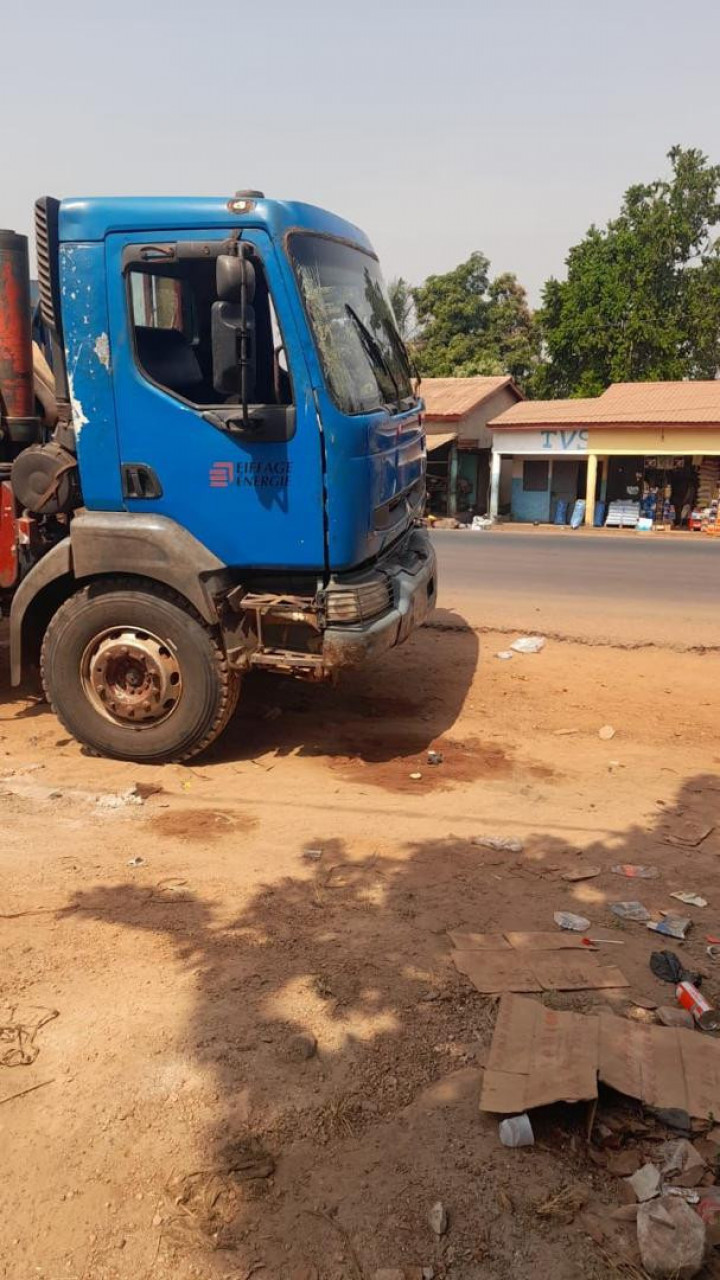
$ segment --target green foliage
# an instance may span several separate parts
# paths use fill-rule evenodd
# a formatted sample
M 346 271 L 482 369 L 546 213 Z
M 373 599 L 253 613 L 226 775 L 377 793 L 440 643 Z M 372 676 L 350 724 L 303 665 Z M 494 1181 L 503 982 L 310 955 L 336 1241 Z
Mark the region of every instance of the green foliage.
M 720 221 L 720 166 L 711 166 L 701 150 L 676 147 L 669 152 L 672 178 L 632 186 L 626 192 L 619 216 L 602 230 L 592 225 L 584 239 L 569 251 L 567 280 L 550 279 L 545 285 L 540 316 L 546 362 L 535 374 L 531 391 L 538 396 L 592 396 L 600 393 L 613 381 L 715 378 L 720 362 L 720 253 L 712 230 Z
M 511 374 L 521 386 L 530 378 L 539 358 L 539 336 L 524 290 L 512 273 L 506 273 L 490 279 L 488 259 L 481 252 L 474 252 L 465 262 L 446 274 L 430 276 L 423 285 L 412 290 L 419 330 L 412 347 L 422 373 L 435 377 Z

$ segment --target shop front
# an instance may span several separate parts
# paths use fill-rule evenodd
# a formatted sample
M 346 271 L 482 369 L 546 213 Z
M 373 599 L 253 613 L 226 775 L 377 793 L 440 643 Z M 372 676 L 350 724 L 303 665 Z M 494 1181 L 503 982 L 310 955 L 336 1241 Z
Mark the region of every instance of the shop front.
M 489 423 L 493 433 L 490 512 L 492 516 L 509 515 L 513 521 L 542 523 L 553 522 L 647 529 L 700 528 L 718 508 L 720 493 L 720 380 L 713 382 L 615 384 L 598 398 L 560 401 L 528 401 L 517 404 Z M 502 492 L 510 479 L 510 500 L 504 504 Z
M 507 513 L 513 521 L 535 523 L 568 522 L 578 499 L 582 499 L 586 491 L 588 432 L 582 428 L 531 430 L 503 430 L 495 428 L 491 464 L 490 513 L 495 519 L 500 514 L 502 505 L 509 505 Z M 503 489 L 509 493 L 509 504 L 502 504 Z

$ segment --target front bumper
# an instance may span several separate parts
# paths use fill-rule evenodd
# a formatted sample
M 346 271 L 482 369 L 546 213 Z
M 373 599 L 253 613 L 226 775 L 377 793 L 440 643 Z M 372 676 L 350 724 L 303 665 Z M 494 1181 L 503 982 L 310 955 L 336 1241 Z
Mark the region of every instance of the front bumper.
M 426 529 L 416 529 L 400 552 L 377 567 L 387 576 L 392 586 L 394 603 L 391 609 L 373 620 L 356 625 L 329 626 L 323 633 L 322 658 L 323 668 L 328 672 L 342 668 L 359 666 L 371 661 L 393 647 L 404 642 L 415 628 L 420 626 L 435 605 L 437 594 L 437 571 L 435 554 Z

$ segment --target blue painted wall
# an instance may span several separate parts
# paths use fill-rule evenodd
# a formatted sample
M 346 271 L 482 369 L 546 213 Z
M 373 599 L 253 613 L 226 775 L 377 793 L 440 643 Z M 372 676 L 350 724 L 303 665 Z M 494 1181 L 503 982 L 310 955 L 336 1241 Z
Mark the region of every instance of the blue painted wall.
M 549 483 L 546 491 L 523 491 L 523 477 L 513 477 L 512 484 L 511 509 L 512 519 L 519 522 L 550 522 L 550 501 L 551 497 Z

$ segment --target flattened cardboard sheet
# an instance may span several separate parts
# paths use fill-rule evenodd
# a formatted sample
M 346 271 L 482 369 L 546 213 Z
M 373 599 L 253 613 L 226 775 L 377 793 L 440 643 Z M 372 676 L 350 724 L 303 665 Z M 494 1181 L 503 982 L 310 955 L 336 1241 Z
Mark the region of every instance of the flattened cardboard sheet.
M 515 950 L 555 951 L 570 949 L 585 949 L 581 935 L 569 932 L 511 932 L 491 934 L 457 931 L 450 931 L 449 935 L 454 947 L 460 950 L 480 950 L 484 951 Z
M 720 1041 L 697 1031 L 641 1024 L 607 1013 L 585 1015 L 551 1010 L 534 1001 L 510 994 L 502 998 L 481 1092 L 480 1110 L 508 1114 L 559 1101 L 577 1101 L 596 1098 L 598 1080 L 655 1108 L 679 1108 L 698 1118 L 720 1115 Z
M 626 987 L 628 983 L 621 971 L 614 966 L 601 966 L 594 954 L 584 951 L 581 955 L 575 950 L 535 952 L 528 950 L 508 950 L 491 951 L 475 950 L 465 951 L 457 950 L 452 953 L 452 959 L 457 969 L 468 977 L 478 991 L 484 994 L 501 994 L 507 992 L 520 992 L 559 991 Z

